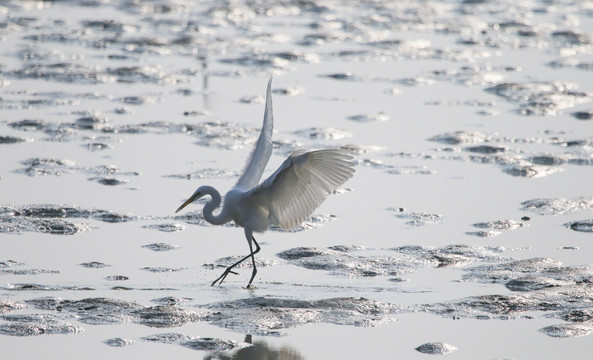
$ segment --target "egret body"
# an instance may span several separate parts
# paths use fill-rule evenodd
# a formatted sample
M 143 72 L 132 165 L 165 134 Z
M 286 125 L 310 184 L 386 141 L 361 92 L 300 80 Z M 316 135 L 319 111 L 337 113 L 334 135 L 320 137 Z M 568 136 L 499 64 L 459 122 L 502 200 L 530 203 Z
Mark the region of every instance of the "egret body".
M 225 270 L 212 284 L 222 283 L 229 273 L 237 274 L 231 269 L 251 257 L 253 269 L 248 286 L 250 288 L 257 271 L 254 255 L 260 251 L 260 247 L 252 234 L 265 232 L 271 224 L 287 229 L 291 229 L 299 225 L 312 214 L 315 209 L 324 201 L 326 197 L 347 181 L 354 173 L 352 158 L 343 149 L 329 149 L 310 151 L 298 150 L 292 153 L 270 177 L 259 183 L 272 152 L 273 116 L 271 90 L 272 77 L 270 78 L 267 88 L 265 111 L 262 129 L 254 150 L 237 184 L 226 193 L 221 211 L 215 216 L 214 211 L 220 207 L 222 200 L 220 193 L 212 186 L 201 186 L 175 211 L 178 212 L 189 204 L 205 196 L 210 196 L 211 200 L 203 206 L 203 218 L 210 223 L 218 225 L 233 221 L 243 228 L 250 250 L 249 254 Z

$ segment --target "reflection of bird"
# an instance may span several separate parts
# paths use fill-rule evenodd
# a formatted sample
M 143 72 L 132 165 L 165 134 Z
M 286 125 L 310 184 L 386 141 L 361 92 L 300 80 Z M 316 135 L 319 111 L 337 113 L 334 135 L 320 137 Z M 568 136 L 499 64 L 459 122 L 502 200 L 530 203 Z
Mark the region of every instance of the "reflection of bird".
M 203 216 L 208 222 L 217 225 L 233 221 L 244 228 L 244 232 L 250 248 L 250 254 L 229 267 L 211 284 L 222 283 L 229 273 L 238 274 L 231 270 L 251 256 L 253 267 L 253 271 L 248 286 L 249 288 L 257 272 L 254 255 L 261 250 L 253 235 L 254 232 L 263 232 L 271 225 L 278 225 L 285 229 L 290 229 L 302 223 L 325 199 L 327 195 L 333 192 L 354 174 L 352 158 L 341 149 L 329 149 L 306 152 L 302 150 L 293 152 L 270 177 L 258 185 L 260 179 L 272 152 L 273 115 L 272 110 L 271 85 L 272 78 L 270 78 L 267 88 L 266 102 L 263 126 L 255 148 L 243 173 L 234 187 L 225 195 L 222 209 L 216 216 L 212 212 L 221 205 L 221 194 L 212 186 L 201 186 L 175 211 L 178 212 L 189 204 L 207 195 L 211 195 L 211 200 L 206 203 L 203 209 Z M 252 248 L 255 243 L 255 252 Z

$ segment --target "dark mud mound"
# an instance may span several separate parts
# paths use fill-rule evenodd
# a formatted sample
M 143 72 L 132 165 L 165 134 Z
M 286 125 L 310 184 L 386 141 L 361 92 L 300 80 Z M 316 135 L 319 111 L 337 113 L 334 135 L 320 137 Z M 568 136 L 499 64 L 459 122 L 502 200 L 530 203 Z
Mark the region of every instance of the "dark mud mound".
M 485 262 L 498 261 L 502 260 L 501 253 L 507 249 L 501 248 L 459 244 L 438 248 L 418 246 L 405 246 L 389 249 L 399 254 L 395 256 L 378 256 L 368 254 L 368 250 L 363 247 L 334 246 L 329 248 L 308 248 L 304 247 L 289 249 L 278 254 L 279 257 L 301 267 L 313 270 L 324 270 L 341 275 L 354 276 L 392 276 L 397 278 L 428 267 L 450 267 L 464 265 L 475 262 Z
M 8 274 L 15 275 L 28 275 L 49 274 L 57 274 L 60 272 L 57 270 L 35 269 L 0 269 L 0 275 L 4 275 Z
M 419 346 L 415 349 L 419 352 L 426 354 L 437 355 L 443 355 L 451 353 L 457 350 L 457 347 L 450 345 L 446 343 L 438 342 L 433 343 L 426 343 Z
M 74 301 L 61 299 L 52 297 L 44 297 L 28 300 L 26 301 L 27 305 L 39 310 L 51 310 L 62 313 L 69 313 L 82 323 L 93 325 L 104 324 L 115 324 L 127 322 L 133 320 L 129 313 L 133 311 L 142 309 L 142 306 L 135 303 L 126 301 L 106 298 L 88 298 Z
M 524 227 L 530 225 L 524 221 L 520 222 L 513 220 L 497 220 L 493 221 L 481 222 L 472 224 L 473 227 L 484 230 L 475 231 L 471 232 L 466 232 L 467 235 L 482 237 L 492 237 L 500 235 L 504 231 L 513 230 Z
M 189 323 L 201 321 L 204 316 L 196 312 L 187 310 L 170 305 L 156 305 L 158 306 L 145 307 L 131 311 L 130 314 L 134 322 L 151 327 L 164 328 L 177 327 Z
M 46 219 L 28 218 L 16 219 L 13 218 L 9 219 L 2 219 L 2 223 L 0 225 L 0 233 L 11 233 L 34 232 L 46 233 L 58 235 L 71 235 L 92 229 L 92 226 L 82 223 L 75 223 L 59 219 Z
M 363 298 L 338 298 L 318 300 L 297 300 L 262 297 L 256 297 L 210 304 L 206 307 L 215 312 L 209 315 L 208 320 L 218 326 L 233 329 L 237 331 L 263 335 L 284 335 L 280 330 L 305 324 L 324 323 L 358 326 L 374 326 L 389 320 L 391 315 L 399 310 L 397 306 Z
M 490 135 L 468 131 L 459 131 L 436 135 L 428 139 L 447 146 L 435 149 L 434 157 L 446 160 L 460 161 L 497 166 L 506 174 L 517 177 L 532 178 L 545 177 L 566 170 L 569 165 L 582 166 L 588 166 L 593 165 L 591 148 L 589 139 L 571 140 L 563 139 L 556 134 L 548 133 L 543 136 L 524 137 L 516 138 L 496 134 Z M 549 151 L 543 152 L 539 149 L 542 144 L 548 145 Z
M 119 324 L 131 322 L 151 327 L 164 328 L 175 327 L 202 320 L 204 316 L 196 312 L 179 308 L 171 305 L 143 306 L 136 303 L 127 301 L 107 298 L 88 298 L 73 301 L 50 297 L 45 297 L 24 301 L 27 305 L 33 308 L 43 310 L 52 310 L 62 314 L 66 314 L 85 324 L 93 325 L 110 324 Z
M 162 251 L 169 251 L 174 250 L 179 248 L 181 246 L 162 243 L 154 243 L 141 246 L 150 250 L 159 252 Z
M 518 294 L 504 295 L 489 295 L 469 297 L 449 302 L 424 305 L 419 306 L 419 310 L 430 312 L 447 317 L 460 318 L 493 319 L 499 319 L 506 320 L 521 316 L 532 318 L 534 312 L 553 312 L 568 309 L 572 310 L 589 309 L 593 306 L 593 288 L 589 285 L 582 284 L 574 286 L 557 287 Z
M 185 270 L 185 268 L 162 267 L 161 267 L 144 267 L 139 270 L 142 270 L 147 271 L 155 273 L 177 272 L 179 272 Z
M 421 309 L 445 316 L 462 317 L 507 319 L 531 312 L 560 312 L 555 316 L 568 320 L 573 317 L 577 321 L 589 321 L 587 317 L 593 307 L 593 272 L 589 267 L 566 266 L 555 260 L 543 258 L 534 258 L 472 267 L 467 269 L 462 280 L 501 284 L 514 293 L 507 295 L 489 295 L 464 298 L 452 302 L 423 305 Z
M 168 297 L 164 297 L 151 300 L 152 302 L 157 304 L 160 305 L 178 305 L 188 303 L 188 302 L 193 299 L 187 298 L 179 298 L 171 296 L 166 296 Z
M 26 141 L 24 139 L 12 136 L 0 136 L 0 144 L 13 144 Z
M 427 247 L 415 245 L 405 246 L 392 249 L 397 252 L 413 256 L 418 259 L 416 262 L 439 268 L 453 267 L 465 265 L 476 262 L 497 262 L 505 258 L 500 255 L 507 250 L 506 248 L 461 244 L 456 244 L 438 248 Z
M 66 174 L 70 174 L 79 170 L 75 162 L 65 159 L 41 158 L 30 158 L 32 159 L 25 160 L 20 163 L 26 167 L 16 170 L 16 172 L 30 176 L 48 176 L 46 175 L 60 176 Z
M 226 340 L 207 337 L 200 337 L 190 336 L 178 333 L 163 333 L 143 337 L 142 340 L 144 341 L 168 344 L 177 344 L 194 350 L 209 351 L 224 351 L 238 349 L 251 346 L 249 343 L 242 343 L 230 340 Z
M 101 262 L 95 261 L 90 261 L 92 262 L 87 262 L 79 264 L 81 266 L 87 268 L 99 269 L 101 268 L 110 267 L 110 265 Z
M 34 177 L 43 176 L 61 176 L 69 174 L 75 174 L 80 173 L 92 176 L 87 179 L 90 181 L 96 181 L 101 184 L 109 186 L 125 184 L 130 181 L 126 179 L 119 179 L 112 177 L 117 175 L 124 176 L 137 176 L 142 175 L 138 172 L 132 171 L 123 171 L 112 165 L 103 165 L 92 167 L 87 167 L 79 165 L 73 161 L 67 159 L 41 158 L 36 157 L 21 161 L 23 168 L 17 169 L 14 172 Z
M 0 325 L 0 335 L 19 336 L 34 336 L 46 334 L 48 335 L 59 334 L 74 334 L 82 332 L 82 328 L 59 320 L 50 316 L 32 315 L 25 315 L 27 316 L 9 317 L 2 317 L 2 319 L 9 322 Z
M 287 250 L 278 254 L 279 257 L 292 263 L 298 266 L 313 270 L 325 270 L 334 273 L 349 276 L 398 276 L 404 273 L 409 273 L 411 269 L 416 269 L 424 266 L 418 263 L 416 259 L 405 256 L 377 257 L 373 257 L 345 252 L 327 248 L 307 248 L 301 247 Z
M 529 291 L 552 287 L 588 283 L 593 284 L 593 270 L 587 267 L 567 266 L 562 265 L 559 261 L 547 258 L 531 258 L 533 259 L 518 260 L 494 264 L 482 265 L 466 269 L 467 273 L 462 278 L 467 281 L 472 281 L 503 284 L 512 291 Z
M 164 223 L 160 224 L 156 224 L 146 225 L 142 228 L 157 230 L 157 231 L 166 232 L 176 232 L 181 231 L 185 229 L 185 226 L 181 224 L 177 223 Z
M 0 314 L 3 314 L 12 311 L 19 310 L 23 308 L 23 304 L 5 300 L 0 300 Z
M 501 83 L 486 89 L 486 90 L 518 105 L 517 111 L 523 115 L 557 115 L 560 110 L 572 107 L 592 100 L 591 96 L 585 92 L 579 91 L 572 85 L 560 83 L 530 82 L 532 83 Z
M 568 223 L 565 224 L 565 226 L 575 231 L 590 233 L 593 233 L 593 220 L 589 219 L 590 220 L 583 220 L 575 221 Z
M 500 230 L 501 231 L 512 230 L 527 226 L 527 224 L 523 222 L 519 222 L 512 220 L 497 220 L 495 221 L 481 222 L 472 224 L 473 227 L 484 229 Z
M 525 201 L 521 203 L 522 207 L 521 210 L 533 212 L 540 215 L 557 215 L 593 209 L 593 198 L 589 197 L 582 197 L 578 198 L 569 199 L 561 198 L 544 198 Z
M 382 112 L 378 112 L 380 113 L 368 114 L 361 114 L 350 116 L 347 119 L 357 122 L 365 123 L 372 122 L 383 122 L 389 120 L 390 116 Z
M 388 210 L 394 211 L 396 217 L 401 219 L 408 220 L 404 223 L 411 227 L 420 227 L 429 225 L 442 224 L 445 220 L 444 216 L 439 214 L 434 214 L 423 212 L 409 212 L 402 208 L 391 208 Z
M 588 335 L 593 332 L 593 322 L 588 324 L 562 324 L 547 326 L 539 330 L 541 332 L 551 337 L 562 338 L 568 338 L 579 337 Z
M 105 344 L 106 344 L 112 347 L 124 347 L 136 343 L 136 341 L 132 339 L 130 339 L 118 337 L 119 338 L 114 338 L 106 340 L 105 339 Z
M 428 140 L 439 142 L 445 144 L 452 145 L 456 145 L 479 144 L 487 141 L 491 141 L 491 137 L 484 134 L 477 132 L 461 131 L 457 131 L 452 133 L 447 133 L 433 136 Z
M 571 322 L 590 322 L 593 318 L 593 309 L 586 309 L 584 310 L 571 310 L 560 314 L 559 317 L 563 320 Z
M 84 231 L 93 229 L 93 226 L 85 223 L 77 223 L 66 220 L 72 218 L 92 219 L 109 223 L 117 223 L 138 220 L 139 218 L 135 216 L 126 214 L 118 214 L 107 210 L 95 209 L 88 210 L 83 208 L 65 205 L 57 205 L 45 204 L 47 205 L 11 206 L 0 206 L 0 232 L 8 233 L 37 232 L 64 235 L 72 235 Z

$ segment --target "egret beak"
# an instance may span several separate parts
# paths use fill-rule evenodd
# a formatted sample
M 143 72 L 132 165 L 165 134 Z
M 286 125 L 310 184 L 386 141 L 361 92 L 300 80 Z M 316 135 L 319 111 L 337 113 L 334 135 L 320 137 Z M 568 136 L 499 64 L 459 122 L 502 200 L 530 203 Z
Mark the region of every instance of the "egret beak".
M 198 198 L 200 194 L 199 193 L 195 193 L 180 206 L 175 212 L 176 213 L 178 212 Z

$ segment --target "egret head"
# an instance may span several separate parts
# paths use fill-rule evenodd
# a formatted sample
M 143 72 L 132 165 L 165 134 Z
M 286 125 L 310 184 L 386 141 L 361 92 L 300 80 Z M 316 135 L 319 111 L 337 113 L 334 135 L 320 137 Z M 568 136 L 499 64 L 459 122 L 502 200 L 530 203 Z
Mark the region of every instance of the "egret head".
M 208 194 L 204 186 L 200 186 L 192 195 L 192 196 L 185 201 L 175 212 L 176 213 L 178 212 L 191 203 L 195 201 Z

